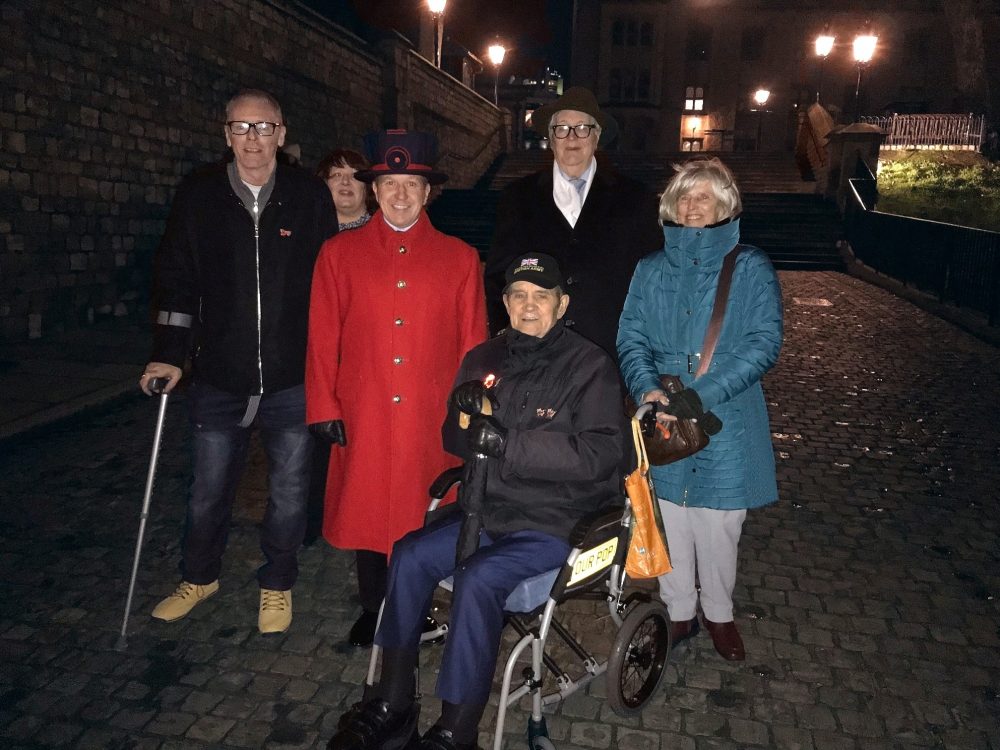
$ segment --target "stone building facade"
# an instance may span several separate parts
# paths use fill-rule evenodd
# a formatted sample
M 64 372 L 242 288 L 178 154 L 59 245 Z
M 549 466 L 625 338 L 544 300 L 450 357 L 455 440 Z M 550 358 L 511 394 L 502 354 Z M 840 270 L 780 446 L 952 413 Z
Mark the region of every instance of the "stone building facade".
M 1000 43 L 1000 16 L 994 3 L 953 2 L 988 10 L 959 18 L 939 0 L 870 0 L 864 3 L 847 0 L 576 0 L 571 82 L 591 87 L 622 125 L 621 149 L 639 151 L 784 149 L 793 146 L 799 114 L 821 94 L 823 104 L 846 122 L 856 114 L 989 111 L 990 83 L 995 97 L 1000 93 L 1000 56 L 986 53 Z M 858 69 L 852 54 L 853 37 L 866 31 L 879 37 L 874 59 L 863 68 L 860 97 L 856 98 Z M 837 38 L 833 49 L 824 62 L 814 51 L 814 41 L 823 31 Z M 752 98 L 758 88 L 771 92 L 766 105 L 758 106 Z
M 359 147 L 363 133 L 382 127 L 402 127 L 434 131 L 442 145 L 441 168 L 450 174 L 452 187 L 470 186 L 507 145 L 509 123 L 498 108 L 418 55 L 405 40 L 392 36 L 368 43 L 291 0 L 218 0 L 209 4 L 172 0 L 49 0 L 45 3 L 11 0 L 0 5 L 4 52 L 0 59 L 0 341 L 16 341 L 89 324 L 103 316 L 144 315 L 152 256 L 162 233 L 175 186 L 195 166 L 221 158 L 226 150 L 222 129 L 224 103 L 241 87 L 271 90 L 282 104 L 288 127 L 288 143 L 300 144 L 303 165 L 311 169 L 331 147 Z

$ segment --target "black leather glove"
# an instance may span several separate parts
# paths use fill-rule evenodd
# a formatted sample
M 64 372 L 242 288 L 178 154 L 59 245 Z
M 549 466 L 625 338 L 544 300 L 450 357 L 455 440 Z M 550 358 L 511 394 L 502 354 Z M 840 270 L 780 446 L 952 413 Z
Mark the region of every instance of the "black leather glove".
M 684 419 L 699 419 L 704 413 L 704 409 L 700 398 L 696 391 L 690 388 L 685 388 L 677 393 L 668 395 L 669 404 L 661 409 L 662 411 L 673 416 Z
M 481 414 L 484 399 L 489 400 L 492 406 L 496 406 L 492 395 L 480 380 L 470 380 L 459 385 L 454 389 L 450 397 L 452 405 L 460 411 L 469 415 Z
M 720 432 L 723 426 L 722 421 L 712 412 L 710 411 L 705 413 L 697 420 L 707 435 L 712 436 Z
M 347 446 L 346 432 L 343 420 L 333 420 L 329 421 L 309 424 L 308 428 L 311 434 L 318 439 L 330 445 L 337 444 L 341 446 Z
M 711 412 L 705 412 L 701 400 L 696 391 L 690 388 L 685 388 L 679 392 L 668 396 L 670 404 L 661 408 L 664 412 L 683 419 L 696 419 L 701 427 L 709 436 L 717 434 L 722 429 L 723 424 L 719 418 Z
M 507 430 L 492 416 L 478 414 L 472 417 L 467 433 L 467 443 L 470 449 L 476 453 L 498 458 L 503 456 L 506 448 Z

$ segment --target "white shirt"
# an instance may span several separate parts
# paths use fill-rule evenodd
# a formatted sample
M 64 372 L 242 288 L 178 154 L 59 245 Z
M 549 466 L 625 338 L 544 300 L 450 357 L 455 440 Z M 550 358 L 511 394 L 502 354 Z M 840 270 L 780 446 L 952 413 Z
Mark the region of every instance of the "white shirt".
M 581 175 L 581 179 L 586 180 L 582 191 L 578 192 L 577 188 L 559 168 L 557 163 L 553 162 L 553 200 L 556 206 L 562 213 L 570 225 L 574 228 L 578 219 L 592 183 L 593 178 L 596 173 L 596 159 L 592 158 L 591 163 Z

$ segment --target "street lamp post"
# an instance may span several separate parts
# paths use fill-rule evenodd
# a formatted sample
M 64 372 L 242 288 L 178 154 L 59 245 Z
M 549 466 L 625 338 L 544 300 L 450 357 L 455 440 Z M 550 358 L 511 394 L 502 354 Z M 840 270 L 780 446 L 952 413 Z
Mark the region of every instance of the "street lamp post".
M 447 0 L 427 0 L 427 4 L 435 22 L 435 36 L 436 40 L 435 59 L 435 63 L 436 67 L 441 68 L 442 62 L 443 29 L 443 16 Z
M 866 32 L 855 37 L 853 44 L 853 56 L 858 68 L 855 98 L 855 121 L 860 120 L 860 111 L 861 107 L 860 98 L 860 93 L 862 82 L 863 71 L 873 58 L 877 44 L 877 36 L 871 34 Z
M 824 33 L 818 36 L 815 41 L 815 53 L 820 59 L 818 81 L 816 95 L 816 102 L 819 103 L 821 99 L 824 69 L 826 60 L 832 50 L 835 41 L 835 37 L 829 34 L 824 29 Z
M 754 100 L 757 105 L 758 122 L 756 144 L 756 150 L 760 152 L 762 139 L 762 123 L 763 109 L 769 99 L 770 91 L 766 89 L 760 88 L 754 94 Z
M 506 48 L 498 42 L 496 42 L 488 47 L 488 56 L 495 68 L 494 103 L 498 107 L 498 92 L 499 70 L 506 53 Z

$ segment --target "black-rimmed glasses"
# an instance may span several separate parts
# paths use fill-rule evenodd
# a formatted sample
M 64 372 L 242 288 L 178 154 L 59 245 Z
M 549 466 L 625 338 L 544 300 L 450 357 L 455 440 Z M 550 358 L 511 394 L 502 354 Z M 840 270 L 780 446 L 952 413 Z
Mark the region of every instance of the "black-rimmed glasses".
M 598 127 L 596 124 L 580 124 L 573 126 L 561 124 L 551 126 L 551 131 L 556 138 L 560 139 L 564 139 L 568 137 L 571 131 L 580 139 L 584 139 L 589 137 L 592 131 Z
M 277 123 L 264 121 L 257 122 L 237 121 L 227 121 L 227 125 L 231 134 L 236 135 L 247 135 L 252 126 L 259 136 L 273 136 L 281 123 Z

